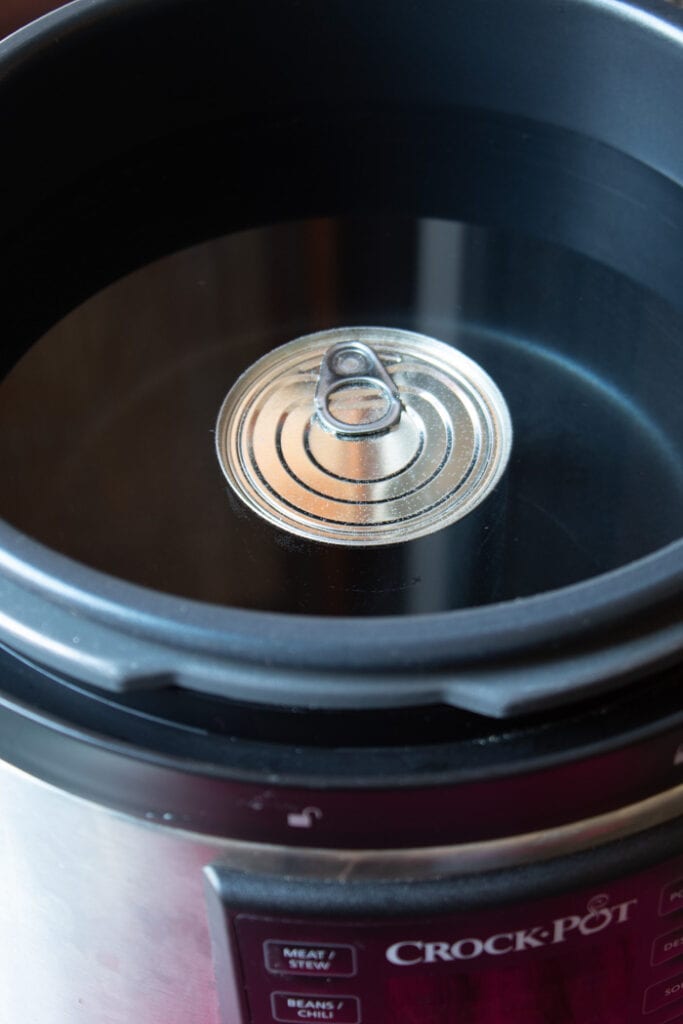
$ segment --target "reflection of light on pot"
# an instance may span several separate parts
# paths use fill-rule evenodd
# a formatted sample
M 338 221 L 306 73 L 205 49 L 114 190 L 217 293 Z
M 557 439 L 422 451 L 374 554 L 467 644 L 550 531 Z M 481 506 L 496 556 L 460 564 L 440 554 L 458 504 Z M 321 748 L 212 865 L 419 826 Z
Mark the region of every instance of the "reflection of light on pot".
M 496 386 L 478 365 L 452 347 L 411 332 L 381 328 L 344 328 L 302 337 L 264 356 L 238 380 L 221 406 L 216 432 L 217 454 L 228 481 L 242 500 L 262 517 L 291 533 L 323 542 L 359 546 L 388 544 L 424 536 L 463 518 L 489 495 L 504 471 L 510 453 L 511 425 L 505 401 Z

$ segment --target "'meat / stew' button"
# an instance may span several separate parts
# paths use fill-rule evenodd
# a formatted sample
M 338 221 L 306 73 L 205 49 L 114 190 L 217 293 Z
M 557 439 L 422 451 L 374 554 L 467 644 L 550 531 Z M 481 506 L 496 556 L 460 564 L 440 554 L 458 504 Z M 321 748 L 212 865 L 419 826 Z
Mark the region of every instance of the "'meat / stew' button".
M 264 959 L 267 970 L 273 974 L 304 975 L 311 977 L 353 977 L 356 973 L 356 952 L 353 946 L 345 945 L 319 944 L 271 940 L 264 942 Z

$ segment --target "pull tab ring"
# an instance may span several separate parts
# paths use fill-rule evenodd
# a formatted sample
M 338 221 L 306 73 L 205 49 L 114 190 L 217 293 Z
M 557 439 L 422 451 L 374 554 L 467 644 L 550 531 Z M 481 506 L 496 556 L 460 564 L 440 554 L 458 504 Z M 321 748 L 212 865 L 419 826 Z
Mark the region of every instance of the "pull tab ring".
M 385 433 L 399 422 L 402 409 L 399 393 L 391 377 L 376 352 L 368 345 L 362 342 L 353 341 L 337 343 L 328 349 L 322 360 L 314 401 L 317 414 L 324 427 L 341 437 L 357 437 Z M 364 385 L 379 391 L 389 405 L 386 411 L 378 418 L 372 421 L 355 423 L 345 422 L 334 415 L 330 408 L 330 399 L 337 391 Z

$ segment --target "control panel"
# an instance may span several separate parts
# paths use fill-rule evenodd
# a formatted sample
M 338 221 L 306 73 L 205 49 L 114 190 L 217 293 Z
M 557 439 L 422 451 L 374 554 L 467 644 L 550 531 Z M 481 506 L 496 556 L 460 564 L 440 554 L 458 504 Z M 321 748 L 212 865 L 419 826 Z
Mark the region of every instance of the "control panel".
M 218 920 L 232 952 L 232 966 L 221 965 L 238 979 L 243 1024 L 305 1024 L 318 1021 L 336 1024 L 524 1024 L 683 1024 L 683 860 L 631 877 L 553 898 L 476 911 L 438 911 L 438 884 L 429 883 L 435 897 L 434 913 L 388 916 L 377 919 L 341 915 L 334 921 L 315 912 L 271 914 L 263 905 L 251 910 L 241 894 L 235 893 L 231 907 L 230 876 L 215 872 L 212 899 L 223 908 Z M 224 1018 L 226 1024 L 236 1024 L 233 1008 Z

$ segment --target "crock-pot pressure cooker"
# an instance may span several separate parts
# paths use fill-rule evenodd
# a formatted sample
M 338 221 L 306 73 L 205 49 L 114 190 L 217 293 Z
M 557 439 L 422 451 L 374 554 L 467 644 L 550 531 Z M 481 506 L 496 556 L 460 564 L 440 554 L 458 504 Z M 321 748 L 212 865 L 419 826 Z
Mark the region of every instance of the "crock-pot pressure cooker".
M 76 0 L 0 45 L 2 143 L 0 487 L 0 1021 L 15 1024 L 656 1024 L 683 1020 L 683 542 L 683 11 L 671 3 L 605 0 Z

